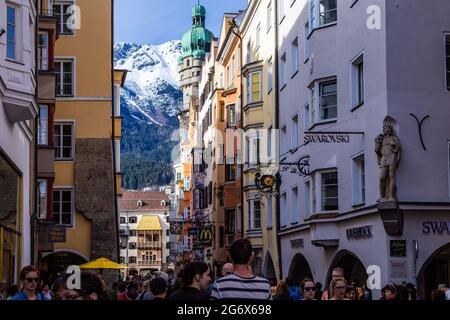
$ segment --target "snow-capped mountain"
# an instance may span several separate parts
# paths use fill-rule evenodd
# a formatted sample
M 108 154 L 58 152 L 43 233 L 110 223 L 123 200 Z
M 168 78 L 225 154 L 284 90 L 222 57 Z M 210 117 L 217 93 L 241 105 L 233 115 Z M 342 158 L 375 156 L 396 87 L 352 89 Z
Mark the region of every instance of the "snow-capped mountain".
M 127 189 L 140 189 L 169 183 L 172 177 L 172 172 L 170 155 L 175 142 L 170 141 L 171 134 L 178 126 L 176 114 L 182 98 L 182 93 L 178 87 L 178 58 L 181 53 L 181 41 L 170 41 L 160 45 L 153 45 L 130 43 L 116 43 L 114 56 L 115 68 L 128 70 L 127 78 L 121 93 L 121 109 L 123 134 L 121 152 L 122 157 L 123 187 Z
M 177 59 L 181 53 L 181 42 L 176 40 L 159 45 L 141 45 L 134 43 L 128 43 L 124 42 L 115 44 L 115 68 L 129 70 L 123 92 L 122 97 L 122 105 L 130 111 L 133 118 L 151 124 L 160 126 L 173 124 L 173 117 L 176 116 L 177 106 L 181 97 L 181 93 L 178 88 L 178 82 Z

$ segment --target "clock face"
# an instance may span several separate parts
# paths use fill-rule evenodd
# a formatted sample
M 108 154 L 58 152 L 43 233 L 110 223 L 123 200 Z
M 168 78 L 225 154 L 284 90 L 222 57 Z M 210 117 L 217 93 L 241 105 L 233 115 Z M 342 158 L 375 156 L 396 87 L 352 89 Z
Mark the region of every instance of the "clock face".
M 275 184 L 275 177 L 270 175 L 265 175 L 267 176 L 263 176 L 261 180 L 262 180 L 262 185 L 267 188 L 273 187 Z

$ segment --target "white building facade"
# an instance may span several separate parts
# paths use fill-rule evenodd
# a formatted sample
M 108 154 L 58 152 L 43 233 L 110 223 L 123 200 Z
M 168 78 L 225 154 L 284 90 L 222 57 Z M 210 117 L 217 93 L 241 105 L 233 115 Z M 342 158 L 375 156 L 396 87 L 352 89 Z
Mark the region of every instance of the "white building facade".
M 280 162 L 297 163 L 301 158 L 306 174 L 283 172 L 280 193 L 280 230 L 283 278 L 289 276 L 299 279 L 311 277 L 327 286 L 332 269 L 338 266 L 344 268 L 346 280 L 364 284 L 368 275 L 380 279 L 379 284 L 410 282 L 417 285 L 421 297 L 428 297 L 439 283 L 448 283 L 450 278 L 450 108 L 450 36 L 449 1 L 441 0 L 430 3 L 418 0 L 347 0 L 279 0 L 279 8 L 284 8 L 279 26 L 280 138 Z M 378 203 L 380 172 L 375 151 L 375 138 L 382 133 L 384 122 L 392 126 L 401 143 L 401 158 L 396 174 L 398 206 L 387 209 Z M 380 296 L 380 287 L 376 285 L 372 292 L 375 299 Z
M 11 284 L 16 282 L 21 268 L 31 263 L 30 226 L 30 218 L 33 212 L 34 178 L 34 145 L 35 119 L 38 113 L 36 93 L 36 74 L 35 51 L 36 25 L 36 9 L 34 1 L 28 0 L 14 0 L 5 2 L 4 0 L 0 2 L 0 240 L 0 278 Z
M 120 262 L 128 267 L 128 273 L 133 270 L 139 274 L 144 275 L 156 271 L 166 271 L 169 269 L 174 269 L 174 262 L 169 260 L 170 252 L 170 227 L 168 221 L 169 215 L 173 211 L 167 194 L 163 192 L 152 192 L 124 191 L 120 203 L 120 215 L 119 219 L 120 227 Z

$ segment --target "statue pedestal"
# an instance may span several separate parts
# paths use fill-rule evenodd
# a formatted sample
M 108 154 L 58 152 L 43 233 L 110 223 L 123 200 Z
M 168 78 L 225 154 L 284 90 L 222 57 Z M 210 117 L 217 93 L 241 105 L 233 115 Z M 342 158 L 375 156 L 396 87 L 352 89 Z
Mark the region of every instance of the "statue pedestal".
M 395 236 L 401 236 L 403 232 L 404 216 L 402 210 L 399 209 L 397 201 L 380 201 L 378 204 L 378 211 L 380 214 L 385 230 L 388 235 Z

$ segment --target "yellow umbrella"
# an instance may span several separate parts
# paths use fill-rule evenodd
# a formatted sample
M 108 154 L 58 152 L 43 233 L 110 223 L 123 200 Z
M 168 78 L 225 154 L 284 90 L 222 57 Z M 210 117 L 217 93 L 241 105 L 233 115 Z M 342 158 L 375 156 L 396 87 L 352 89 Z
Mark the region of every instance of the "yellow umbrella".
M 128 268 L 124 266 L 102 257 L 102 258 L 97 259 L 87 263 L 79 266 L 82 269 L 124 269 Z

